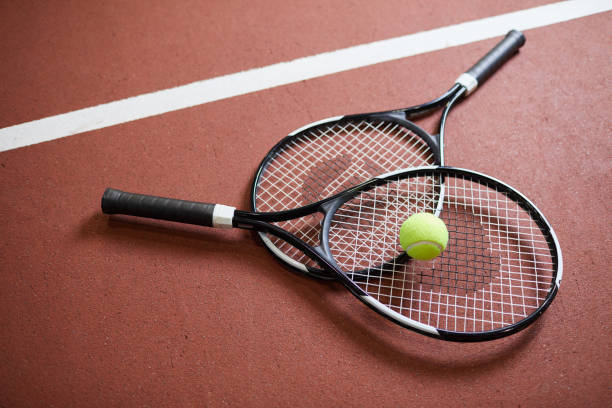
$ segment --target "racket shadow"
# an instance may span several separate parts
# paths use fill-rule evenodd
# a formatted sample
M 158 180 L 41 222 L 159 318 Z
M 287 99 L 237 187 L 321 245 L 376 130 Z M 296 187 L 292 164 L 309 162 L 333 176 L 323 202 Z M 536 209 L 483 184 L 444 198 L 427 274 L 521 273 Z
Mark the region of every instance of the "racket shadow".
M 405 330 L 372 314 L 369 309 L 355 302 L 340 283 L 323 281 L 303 276 L 272 257 L 258 255 L 249 257 L 254 263 L 252 272 L 266 273 L 266 279 L 276 281 L 287 290 L 289 301 L 292 296 L 300 296 L 299 302 L 320 318 L 320 322 L 328 322 L 329 328 L 319 328 L 320 332 L 329 333 L 328 337 L 321 339 L 321 344 L 330 347 L 347 347 L 359 350 L 368 360 L 378 361 L 386 368 L 401 372 L 408 377 L 418 376 L 433 379 L 444 377 L 468 378 L 480 376 L 484 373 L 507 369 L 507 363 L 528 350 L 541 329 L 542 323 L 538 322 L 522 332 L 494 342 L 458 344 L 425 337 Z M 229 237 L 234 243 L 218 242 L 218 235 L 196 227 L 116 216 L 108 218 L 95 214 L 83 221 L 78 238 L 95 239 L 121 245 L 129 243 L 132 250 L 142 247 L 166 250 L 169 254 L 178 251 L 202 253 L 201 259 L 204 265 L 209 258 L 207 253 L 215 251 L 219 257 L 235 258 L 236 242 L 243 242 L 257 248 L 262 254 L 266 251 L 263 244 L 252 241 L 252 233 L 242 233 Z M 290 343 L 294 340 L 289 337 L 285 341 Z
M 114 245 L 120 248 L 126 248 L 130 251 L 136 251 L 153 250 L 167 258 L 170 262 L 180 254 L 200 258 L 203 265 L 207 265 L 212 258 L 230 259 L 235 258 L 236 248 L 241 248 L 245 251 L 250 251 L 250 248 L 263 245 L 254 244 L 253 237 L 237 230 L 225 234 L 221 240 L 217 232 L 191 225 L 117 215 L 109 217 L 101 217 L 95 213 L 82 223 L 79 233 L 80 238 L 84 238 L 102 240 L 102 246 Z M 250 256 L 249 261 L 257 264 L 262 256 Z
M 236 247 L 248 254 L 248 263 L 255 274 L 265 274 L 267 279 L 277 279 L 283 286 L 294 290 L 299 296 L 305 283 L 317 282 L 317 279 L 307 277 L 267 254 L 268 250 L 256 237 L 257 232 L 235 230 L 226 232 L 221 240 L 218 231 L 207 229 L 192 225 L 118 215 L 107 217 L 93 214 L 83 222 L 79 231 L 79 238 L 104 239 L 106 244 L 113 243 L 124 245 L 132 251 L 151 248 L 169 257 L 173 257 L 181 253 L 201 257 L 202 265 L 210 264 L 210 259 L 236 259 Z M 341 292 L 346 293 L 343 289 L 334 285 L 329 285 L 324 282 L 314 291 L 320 295 L 322 290 L 337 295 Z M 320 299 L 320 296 L 312 295 L 313 299 Z
M 524 354 L 536 340 L 545 322 L 545 318 L 533 324 L 530 328 L 511 336 L 493 342 L 479 343 L 462 343 L 446 342 L 403 331 L 393 324 L 371 316 L 367 309 L 355 311 L 348 302 L 346 308 L 340 307 L 332 308 L 328 302 L 315 302 L 313 306 L 320 310 L 334 323 L 334 327 L 342 331 L 345 338 L 349 339 L 364 355 L 368 355 L 395 370 L 400 369 L 408 376 L 414 376 L 417 372 L 419 377 L 438 378 L 450 376 L 460 378 L 481 377 L 484 373 L 507 369 L 508 362 Z M 339 292 L 343 290 L 338 284 L 334 284 Z M 319 280 L 318 285 L 327 285 Z
M 343 332 L 343 337 L 367 354 L 393 367 L 400 367 L 408 374 L 416 372 L 431 377 L 454 375 L 464 377 L 477 367 L 479 373 L 488 370 L 502 369 L 504 364 L 529 346 L 540 330 L 540 324 L 536 324 L 528 330 L 498 341 L 493 348 L 490 343 L 475 343 L 459 345 L 425 337 L 399 329 L 393 324 L 372 315 L 370 310 L 353 301 L 351 297 L 340 283 L 314 279 L 298 273 L 280 261 L 274 261 L 268 257 L 254 256 L 249 259 L 255 263 L 253 267 L 266 273 L 266 278 L 277 280 L 286 288 L 293 292 L 324 320 L 330 321 L 334 329 Z M 81 234 L 91 237 L 93 231 L 96 236 L 103 236 L 114 242 L 129 243 L 132 249 L 136 245 L 144 248 L 167 249 L 169 254 L 176 254 L 177 250 L 193 253 L 202 253 L 203 264 L 213 251 L 218 257 L 235 257 L 236 245 L 240 243 L 256 247 L 263 252 L 267 251 L 264 245 L 251 239 L 254 232 L 247 234 L 239 233 L 220 241 L 216 232 L 208 233 L 205 229 L 179 224 L 121 216 L 107 218 L 93 215 L 82 225 Z M 463 348 L 458 355 L 457 347 Z M 270 267 L 270 264 L 283 267 Z

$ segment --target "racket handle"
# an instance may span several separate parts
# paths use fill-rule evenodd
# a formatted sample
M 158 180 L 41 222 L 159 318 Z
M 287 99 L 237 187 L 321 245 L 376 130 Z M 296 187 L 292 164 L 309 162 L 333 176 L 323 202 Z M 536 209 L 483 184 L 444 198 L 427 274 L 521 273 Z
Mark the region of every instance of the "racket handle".
M 499 43 L 467 71 L 458 78 L 457 82 L 467 88 L 468 94 L 474 90 L 479 85 L 486 81 L 497 69 L 514 55 L 525 42 L 525 38 L 523 34 L 516 30 L 511 30 Z
M 189 224 L 220 228 L 231 228 L 235 208 L 217 204 L 201 203 L 125 192 L 107 187 L 102 197 L 101 203 L 102 211 L 107 214 L 119 214 L 177 222 Z

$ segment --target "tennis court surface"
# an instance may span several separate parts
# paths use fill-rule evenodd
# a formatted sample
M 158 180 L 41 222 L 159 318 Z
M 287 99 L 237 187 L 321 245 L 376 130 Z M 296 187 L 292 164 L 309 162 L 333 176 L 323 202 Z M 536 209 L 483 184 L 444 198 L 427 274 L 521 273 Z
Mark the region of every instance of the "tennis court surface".
M 0 4 L 1 91 L 0 108 L 0 407 L 61 406 L 350 406 L 441 406 L 604 407 L 612 398 L 610 247 L 612 152 L 610 110 L 612 91 L 612 5 L 604 1 L 466 1 L 448 2 L 437 0 L 411 5 L 400 1 L 274 1 L 264 2 L 132 2 L 44 4 L 25 2 Z M 364 306 L 339 283 L 303 276 L 276 259 L 252 231 L 222 231 L 101 213 L 100 199 L 106 187 L 196 201 L 217 202 L 248 210 L 254 173 L 265 155 L 284 135 L 308 123 L 331 116 L 406 107 L 435 98 L 512 28 L 523 31 L 527 41 L 518 54 L 449 115 L 445 155 L 448 165 L 475 170 L 502 180 L 528 196 L 551 222 L 563 250 L 563 280 L 552 306 L 529 328 L 503 339 L 479 343 L 453 343 L 430 338 L 395 325 Z

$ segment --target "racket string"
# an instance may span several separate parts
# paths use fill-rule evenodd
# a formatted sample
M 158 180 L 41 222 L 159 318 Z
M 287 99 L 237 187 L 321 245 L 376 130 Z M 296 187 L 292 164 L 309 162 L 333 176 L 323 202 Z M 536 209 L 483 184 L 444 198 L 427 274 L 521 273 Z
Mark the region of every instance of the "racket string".
M 442 190 L 441 180 L 433 177 L 421 177 L 389 183 L 357 196 L 341 207 L 332 221 L 329 239 L 332 254 L 341 268 L 366 292 L 395 311 L 420 322 L 448 330 L 473 332 L 497 329 L 516 322 L 527 316 L 540 306 L 550 290 L 554 272 L 554 262 L 548 248 L 549 237 L 544 236 L 531 215 L 515 202 L 494 188 L 469 179 L 445 176 Z M 446 250 L 437 258 L 431 261 L 414 261 L 404 255 L 398 241 L 399 229 L 404 219 L 416 212 L 436 212 L 441 199 L 442 205 L 439 215 L 446 223 L 450 237 Z

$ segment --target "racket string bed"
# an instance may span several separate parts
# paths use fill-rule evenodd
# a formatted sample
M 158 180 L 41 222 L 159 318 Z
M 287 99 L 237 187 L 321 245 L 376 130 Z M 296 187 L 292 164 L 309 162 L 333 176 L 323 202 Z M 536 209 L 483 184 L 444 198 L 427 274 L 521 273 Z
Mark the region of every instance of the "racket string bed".
M 338 209 L 329 231 L 330 248 L 336 262 L 365 292 L 393 310 L 411 319 L 446 330 L 472 332 L 498 329 L 521 320 L 540 307 L 550 291 L 554 270 L 549 248 L 550 237 L 545 236 L 526 210 L 493 187 L 465 178 L 445 176 L 443 181 L 444 196 L 434 187 L 438 184 L 428 176 L 389 183 L 357 196 Z M 443 201 L 440 216 L 448 226 L 450 239 L 446 250 L 436 259 L 428 262 L 412 260 L 404 256 L 397 240 L 402 220 L 414 212 L 432 211 L 441 197 Z
M 403 168 L 430 165 L 435 163 L 435 157 L 425 141 L 410 130 L 395 123 L 386 121 L 360 120 L 346 120 L 331 124 L 324 124 L 309 130 L 285 145 L 268 163 L 263 172 L 257 187 L 256 210 L 266 212 L 287 210 L 315 202 L 347 189 L 384 172 Z M 303 219 L 283 222 L 278 225 L 312 245 L 317 244 L 320 231 L 320 217 L 314 216 Z M 303 264 L 316 267 L 316 263 L 282 240 L 269 235 L 271 243 L 289 257 Z

